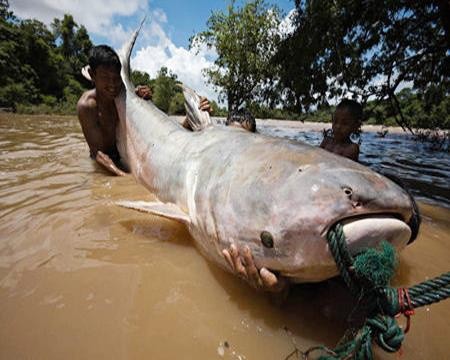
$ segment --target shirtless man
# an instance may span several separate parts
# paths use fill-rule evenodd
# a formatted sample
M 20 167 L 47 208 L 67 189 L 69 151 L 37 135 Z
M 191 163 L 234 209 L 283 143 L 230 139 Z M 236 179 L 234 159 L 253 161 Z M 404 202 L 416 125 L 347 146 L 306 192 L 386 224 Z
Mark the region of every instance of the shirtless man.
M 119 58 L 113 49 L 105 45 L 99 45 L 92 49 L 89 60 L 89 65 L 82 69 L 82 73 L 86 78 L 94 83 L 95 88 L 84 92 L 77 103 L 77 111 L 82 130 L 90 150 L 90 156 L 103 167 L 113 174 L 120 176 L 126 175 L 123 166 L 120 162 L 120 157 L 116 145 L 116 127 L 119 121 L 114 99 L 119 94 L 122 89 L 123 84 L 120 76 L 121 64 Z M 152 97 L 151 89 L 147 86 L 138 86 L 136 89 L 136 94 L 145 100 L 150 100 Z M 211 107 L 209 101 L 203 97 L 199 109 L 211 112 Z
M 120 157 L 116 145 L 116 127 L 119 121 L 114 99 L 120 93 L 123 85 L 120 74 L 121 66 L 120 60 L 114 50 L 108 46 L 104 45 L 100 45 L 93 48 L 90 55 L 89 62 L 89 76 L 95 85 L 94 89 L 89 90 L 82 94 L 77 105 L 77 111 L 82 130 L 90 150 L 90 156 L 106 169 L 115 175 L 122 176 L 126 174 L 120 162 Z

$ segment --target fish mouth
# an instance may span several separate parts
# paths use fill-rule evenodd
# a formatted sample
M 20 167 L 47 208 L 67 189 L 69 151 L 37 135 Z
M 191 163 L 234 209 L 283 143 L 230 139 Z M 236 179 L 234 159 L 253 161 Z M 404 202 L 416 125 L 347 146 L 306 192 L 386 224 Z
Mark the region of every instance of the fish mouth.
M 413 231 L 400 214 L 395 212 L 389 213 L 368 213 L 360 215 L 340 218 L 322 232 L 323 239 L 327 236 L 329 231 L 335 227 L 338 223 L 342 226 L 348 250 L 354 256 L 369 248 L 376 248 L 382 241 L 386 241 L 393 245 L 398 251 L 406 246 L 412 237 Z M 337 275 L 337 270 L 335 262 L 330 259 L 322 259 L 321 263 L 314 265 L 309 265 L 307 268 L 297 269 L 292 268 L 279 272 L 284 276 L 288 277 L 292 283 L 317 282 L 328 279 Z
M 325 232 L 328 234 L 329 229 L 334 227 L 338 222 L 342 225 L 343 230 L 350 253 L 356 254 L 369 247 L 377 247 L 380 242 L 384 240 L 392 244 L 398 250 L 402 249 L 409 243 L 413 233 L 409 225 L 397 214 L 382 213 L 380 214 L 374 214 L 344 218 L 336 222 Z

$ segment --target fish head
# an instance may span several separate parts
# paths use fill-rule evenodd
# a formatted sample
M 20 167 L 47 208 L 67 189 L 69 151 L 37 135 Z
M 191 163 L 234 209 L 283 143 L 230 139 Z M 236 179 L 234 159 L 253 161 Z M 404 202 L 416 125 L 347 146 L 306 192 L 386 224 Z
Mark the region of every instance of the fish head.
M 353 255 L 366 248 L 375 247 L 384 239 L 400 250 L 417 235 L 417 230 L 410 224 L 415 216 L 415 203 L 411 196 L 393 181 L 359 164 L 343 159 L 331 167 L 328 161 L 289 169 L 286 165 L 279 169 L 283 172 L 290 171 L 291 174 L 278 174 L 273 179 L 253 184 L 253 191 L 247 189 L 236 195 L 241 199 L 233 236 L 249 246 L 259 267 L 263 266 L 290 278 L 295 282 L 314 281 L 321 281 L 337 275 L 337 269 L 328 247 L 327 238 L 329 231 L 338 223 L 342 224 L 349 250 Z M 245 213 L 253 214 L 246 219 Z

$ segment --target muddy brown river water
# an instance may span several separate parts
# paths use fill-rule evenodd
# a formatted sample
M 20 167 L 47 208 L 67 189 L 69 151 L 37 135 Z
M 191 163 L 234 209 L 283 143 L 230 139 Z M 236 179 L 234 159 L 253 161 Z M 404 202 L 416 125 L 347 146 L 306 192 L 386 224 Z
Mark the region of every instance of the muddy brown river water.
M 283 359 L 296 348 L 303 349 L 319 344 L 334 346 L 346 329 L 346 319 L 353 306 L 344 286 L 337 281 L 295 287 L 283 305 L 276 305 L 266 295 L 255 292 L 236 278 L 209 264 L 195 249 L 188 233 L 182 226 L 170 221 L 114 206 L 114 200 L 150 200 L 153 196 L 130 177 L 110 177 L 91 161 L 77 121 L 75 117 L 23 116 L 0 114 L 0 359 Z M 420 202 L 423 222 L 419 238 L 401 254 L 394 285 L 412 285 L 450 270 L 450 209 Z M 448 359 L 450 348 L 450 300 L 416 310 L 402 349 L 402 359 Z M 377 359 L 395 359 L 399 356 L 376 351 Z

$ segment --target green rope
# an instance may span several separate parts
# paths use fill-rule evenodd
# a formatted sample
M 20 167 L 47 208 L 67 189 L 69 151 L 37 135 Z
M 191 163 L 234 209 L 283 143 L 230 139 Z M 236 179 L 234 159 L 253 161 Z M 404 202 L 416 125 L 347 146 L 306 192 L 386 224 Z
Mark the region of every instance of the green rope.
M 390 287 L 388 284 L 394 273 L 397 261 L 393 247 L 386 242 L 382 242 L 379 250 L 369 249 L 354 257 L 349 252 L 342 226 L 338 224 L 328 232 L 329 247 L 341 275 L 344 281 L 354 295 L 366 300 L 369 306 L 368 315 L 362 327 L 348 340 L 341 343 L 333 350 L 323 347 L 312 348 L 305 353 L 321 350 L 327 353 L 318 359 L 322 360 L 335 360 L 344 359 L 369 360 L 373 359 L 372 342 L 374 341 L 383 349 L 388 352 L 395 352 L 399 350 L 409 327 L 409 319 L 412 309 L 441 301 L 450 297 L 450 272 L 416 285 L 408 289 Z M 404 332 L 398 325 L 393 316 L 403 312 L 408 319 L 407 327 Z
M 430 304 L 435 303 L 450 297 L 450 271 L 438 277 L 421 283 L 414 286 L 409 289 L 409 293 L 411 297 L 412 306 L 415 308 Z
M 349 270 L 353 263 L 353 258 L 349 252 L 347 247 L 345 243 L 345 236 L 343 232 L 343 228 L 338 224 L 334 230 L 330 230 L 328 234 L 328 238 L 329 248 L 334 258 L 337 265 L 342 278 L 346 284 L 353 294 L 359 293 L 359 288 L 357 284 L 354 280 L 352 275 Z

